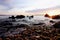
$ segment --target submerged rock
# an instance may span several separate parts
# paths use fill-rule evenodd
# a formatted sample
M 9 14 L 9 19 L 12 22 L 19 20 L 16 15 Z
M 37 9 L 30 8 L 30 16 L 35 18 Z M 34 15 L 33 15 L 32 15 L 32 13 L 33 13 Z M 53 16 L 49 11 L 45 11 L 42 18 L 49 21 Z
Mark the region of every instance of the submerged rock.
M 45 23 L 39 23 L 37 24 L 32 24 L 35 25 L 43 25 Z
M 3 21 L 5 22 L 1 22 L 0 25 L 4 26 L 8 25 L 12 25 L 12 23 L 7 21 Z
M 16 27 L 21 28 L 25 27 L 29 27 L 29 25 L 23 24 L 19 24 L 21 25 L 17 25 Z
M 30 19 L 34 17 L 34 16 L 33 15 L 28 18 Z
M 51 20 L 50 19 L 50 23 L 55 23 L 55 21 Z

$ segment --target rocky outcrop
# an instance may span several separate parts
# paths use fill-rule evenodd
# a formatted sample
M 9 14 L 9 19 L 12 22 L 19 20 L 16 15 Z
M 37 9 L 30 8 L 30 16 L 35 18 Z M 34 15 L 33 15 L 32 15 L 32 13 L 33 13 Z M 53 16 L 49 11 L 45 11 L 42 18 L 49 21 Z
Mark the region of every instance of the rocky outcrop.
M 32 24 L 35 25 L 43 25 L 45 23 L 39 23 L 37 24 Z
M 56 15 L 50 16 L 47 14 L 45 14 L 45 17 L 48 17 L 54 19 L 60 19 L 60 15 Z
M 49 15 L 47 14 L 45 14 L 45 17 L 49 17 Z
M 55 21 L 51 20 L 50 19 L 50 23 L 55 23 Z
M 17 15 L 16 18 L 21 19 L 26 17 L 23 15 Z
M 14 19 L 16 19 L 14 18 L 21 19 L 26 17 L 23 15 L 17 15 L 16 17 L 12 16 L 8 18 L 11 19 L 9 18 Z
M 11 19 L 15 19 L 14 15 L 13 17 L 12 15 L 10 18 L 9 16 L 9 20 L 11 17 Z
M 60 22 L 58 22 L 54 24 L 53 27 L 56 28 L 60 28 Z
M 51 17 L 54 19 L 60 19 L 60 15 L 56 15 Z

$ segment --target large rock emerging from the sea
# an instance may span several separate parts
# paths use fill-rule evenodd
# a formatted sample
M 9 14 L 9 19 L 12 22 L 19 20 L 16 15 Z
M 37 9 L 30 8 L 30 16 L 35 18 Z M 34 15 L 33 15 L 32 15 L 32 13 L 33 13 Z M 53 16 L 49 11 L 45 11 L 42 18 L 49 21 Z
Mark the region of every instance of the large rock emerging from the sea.
M 23 15 L 17 15 L 16 18 L 21 19 L 26 17 Z
M 15 19 L 15 18 L 20 19 L 25 18 L 25 16 L 23 15 L 17 15 L 16 17 L 12 16 L 8 18 Z
M 11 17 L 11 19 L 15 19 L 14 15 L 13 17 L 12 15 L 10 18 L 9 16 L 9 20 Z
M 49 17 L 49 15 L 47 14 L 45 14 L 45 17 Z
M 54 19 L 60 19 L 60 15 L 56 15 L 51 17 Z
M 54 19 L 60 19 L 60 15 L 56 15 L 50 16 L 47 14 L 45 14 L 45 17 L 48 17 Z
M 60 28 L 60 21 L 58 22 L 53 25 L 55 29 L 56 28 Z

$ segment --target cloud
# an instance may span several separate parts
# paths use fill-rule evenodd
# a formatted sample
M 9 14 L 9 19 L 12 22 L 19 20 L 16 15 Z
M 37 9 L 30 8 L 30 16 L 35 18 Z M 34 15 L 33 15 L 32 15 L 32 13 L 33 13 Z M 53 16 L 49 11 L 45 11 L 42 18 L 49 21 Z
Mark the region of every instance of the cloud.
M 35 15 L 36 14 L 37 15 L 41 13 L 42 15 L 45 11 L 45 9 L 50 8 L 54 9 L 51 7 L 59 6 L 60 4 L 60 0 L 0 0 L 0 14 L 4 14 L 8 15 L 6 14 L 13 15 L 21 14 L 28 15 L 33 15 L 31 14 Z M 30 12 L 25 12 L 27 11 L 32 11 Z M 38 10 L 37 11 L 37 9 L 38 9 Z
M 7 11 L 0 11 L 1 14 L 8 15 L 43 15 L 47 13 L 49 13 L 53 11 L 54 13 L 52 14 L 56 14 L 56 11 L 59 15 L 60 13 L 59 14 L 60 10 L 60 7 L 59 6 L 57 7 L 44 9 L 40 9 L 28 11 L 24 11 L 18 8 L 14 8 Z
M 41 9 L 48 8 L 60 5 L 60 0 L 16 0 L 18 1 L 15 0 L 12 4 L 13 6 L 17 8 L 21 8 L 26 7 L 24 9 L 30 10 L 30 9 L 34 10 L 32 9 Z
M 19 8 L 19 9 L 23 8 L 25 11 L 28 10 L 41 9 L 49 8 L 52 7 L 60 5 L 60 0 L 0 0 L 0 4 L 5 6 L 9 8 L 9 9 L 12 8 Z
M 47 13 L 51 14 L 49 13 L 54 14 L 60 14 L 60 6 L 58 6 L 54 7 L 45 9 L 38 9 L 27 11 L 25 12 L 31 13 L 37 15 L 45 15 Z M 52 11 L 53 11 L 53 12 L 52 13 Z
M 11 4 L 11 0 L 0 0 L 0 10 L 8 10 L 12 8 Z

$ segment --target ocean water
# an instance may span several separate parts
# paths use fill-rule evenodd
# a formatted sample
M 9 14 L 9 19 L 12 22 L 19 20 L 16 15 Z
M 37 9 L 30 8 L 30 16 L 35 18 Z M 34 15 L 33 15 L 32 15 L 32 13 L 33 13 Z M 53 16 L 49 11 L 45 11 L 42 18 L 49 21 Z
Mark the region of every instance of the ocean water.
M 0 16 L 0 19 L 4 19 L 10 17 L 8 16 Z
M 38 21 L 36 22 L 43 21 L 48 21 L 52 20 L 56 21 L 60 21 L 60 19 L 53 19 L 42 16 L 34 16 L 31 20 L 27 17 L 23 18 L 26 20 L 31 21 Z M 11 16 L 0 16 L 0 19 L 5 20 L 3 19 L 7 19 Z M 16 18 L 16 20 L 17 20 L 17 19 Z
M 33 16 L 35 17 L 30 20 L 31 21 L 36 20 L 34 21 L 38 20 L 37 21 L 43 20 L 47 21 L 45 20 L 56 20 L 58 19 L 53 19 L 42 16 Z M 11 16 L 0 16 L 0 19 L 6 19 L 10 17 Z M 26 20 L 29 20 L 28 17 L 23 18 Z M 59 18 L 58 20 L 60 20 Z
M 33 20 L 34 19 L 41 20 L 50 19 L 43 16 L 34 16 Z M 10 17 L 8 16 L 0 16 L 0 19 L 4 19 Z M 26 18 L 27 18 L 27 17 L 26 16 Z
M 26 17 L 23 19 L 14 19 L 17 21 L 12 23 L 15 25 L 19 23 L 20 24 L 29 24 L 27 25 L 34 24 L 43 23 L 48 24 L 46 23 L 50 24 L 50 22 L 48 21 L 52 20 L 43 16 L 35 16 L 31 19 L 30 19 L 27 17 Z M 10 16 L 0 16 L 0 20 L 3 21 L 8 20 L 8 17 Z M 24 20 L 26 21 L 21 21 Z
M 35 21 L 46 20 L 50 20 L 50 19 L 43 16 L 34 16 L 31 20 L 27 17 L 23 18 L 26 20 L 34 21 L 35 19 Z M 9 18 L 9 16 L 0 16 L 0 19 L 5 19 Z M 16 18 L 16 20 L 17 20 L 17 19 Z M 22 19 L 21 18 L 21 20 L 22 20 Z
M 22 19 L 16 19 L 17 21 L 16 22 L 12 22 L 14 26 L 15 25 L 19 23 L 22 24 L 26 24 L 32 26 L 29 24 L 36 24 L 41 22 L 47 24 L 45 25 L 51 27 L 53 25 L 48 21 L 53 20 L 58 21 L 58 19 L 52 19 L 42 16 L 34 16 L 34 18 L 30 19 L 27 17 L 26 17 L 23 19 L 27 21 L 25 22 L 20 20 L 24 20 Z M 14 28 L 10 30 L 8 31 L 13 31 L 13 32 L 9 34 L 9 32 L 3 33 L 0 35 L 0 36 L 4 35 L 7 36 L 5 35 L 10 35 L 17 34 L 22 31 L 26 29 L 19 28 L 18 27 L 15 31 Z M 8 20 L 8 17 L 10 16 L 0 16 L 0 21 L 3 20 Z M 3 29 L 4 28 L 0 28 L 1 30 L 0 31 L 4 31 L 5 32 L 5 28 Z M 59 20 L 60 22 L 60 19 Z M 9 27 L 9 26 L 8 25 L 8 27 Z

